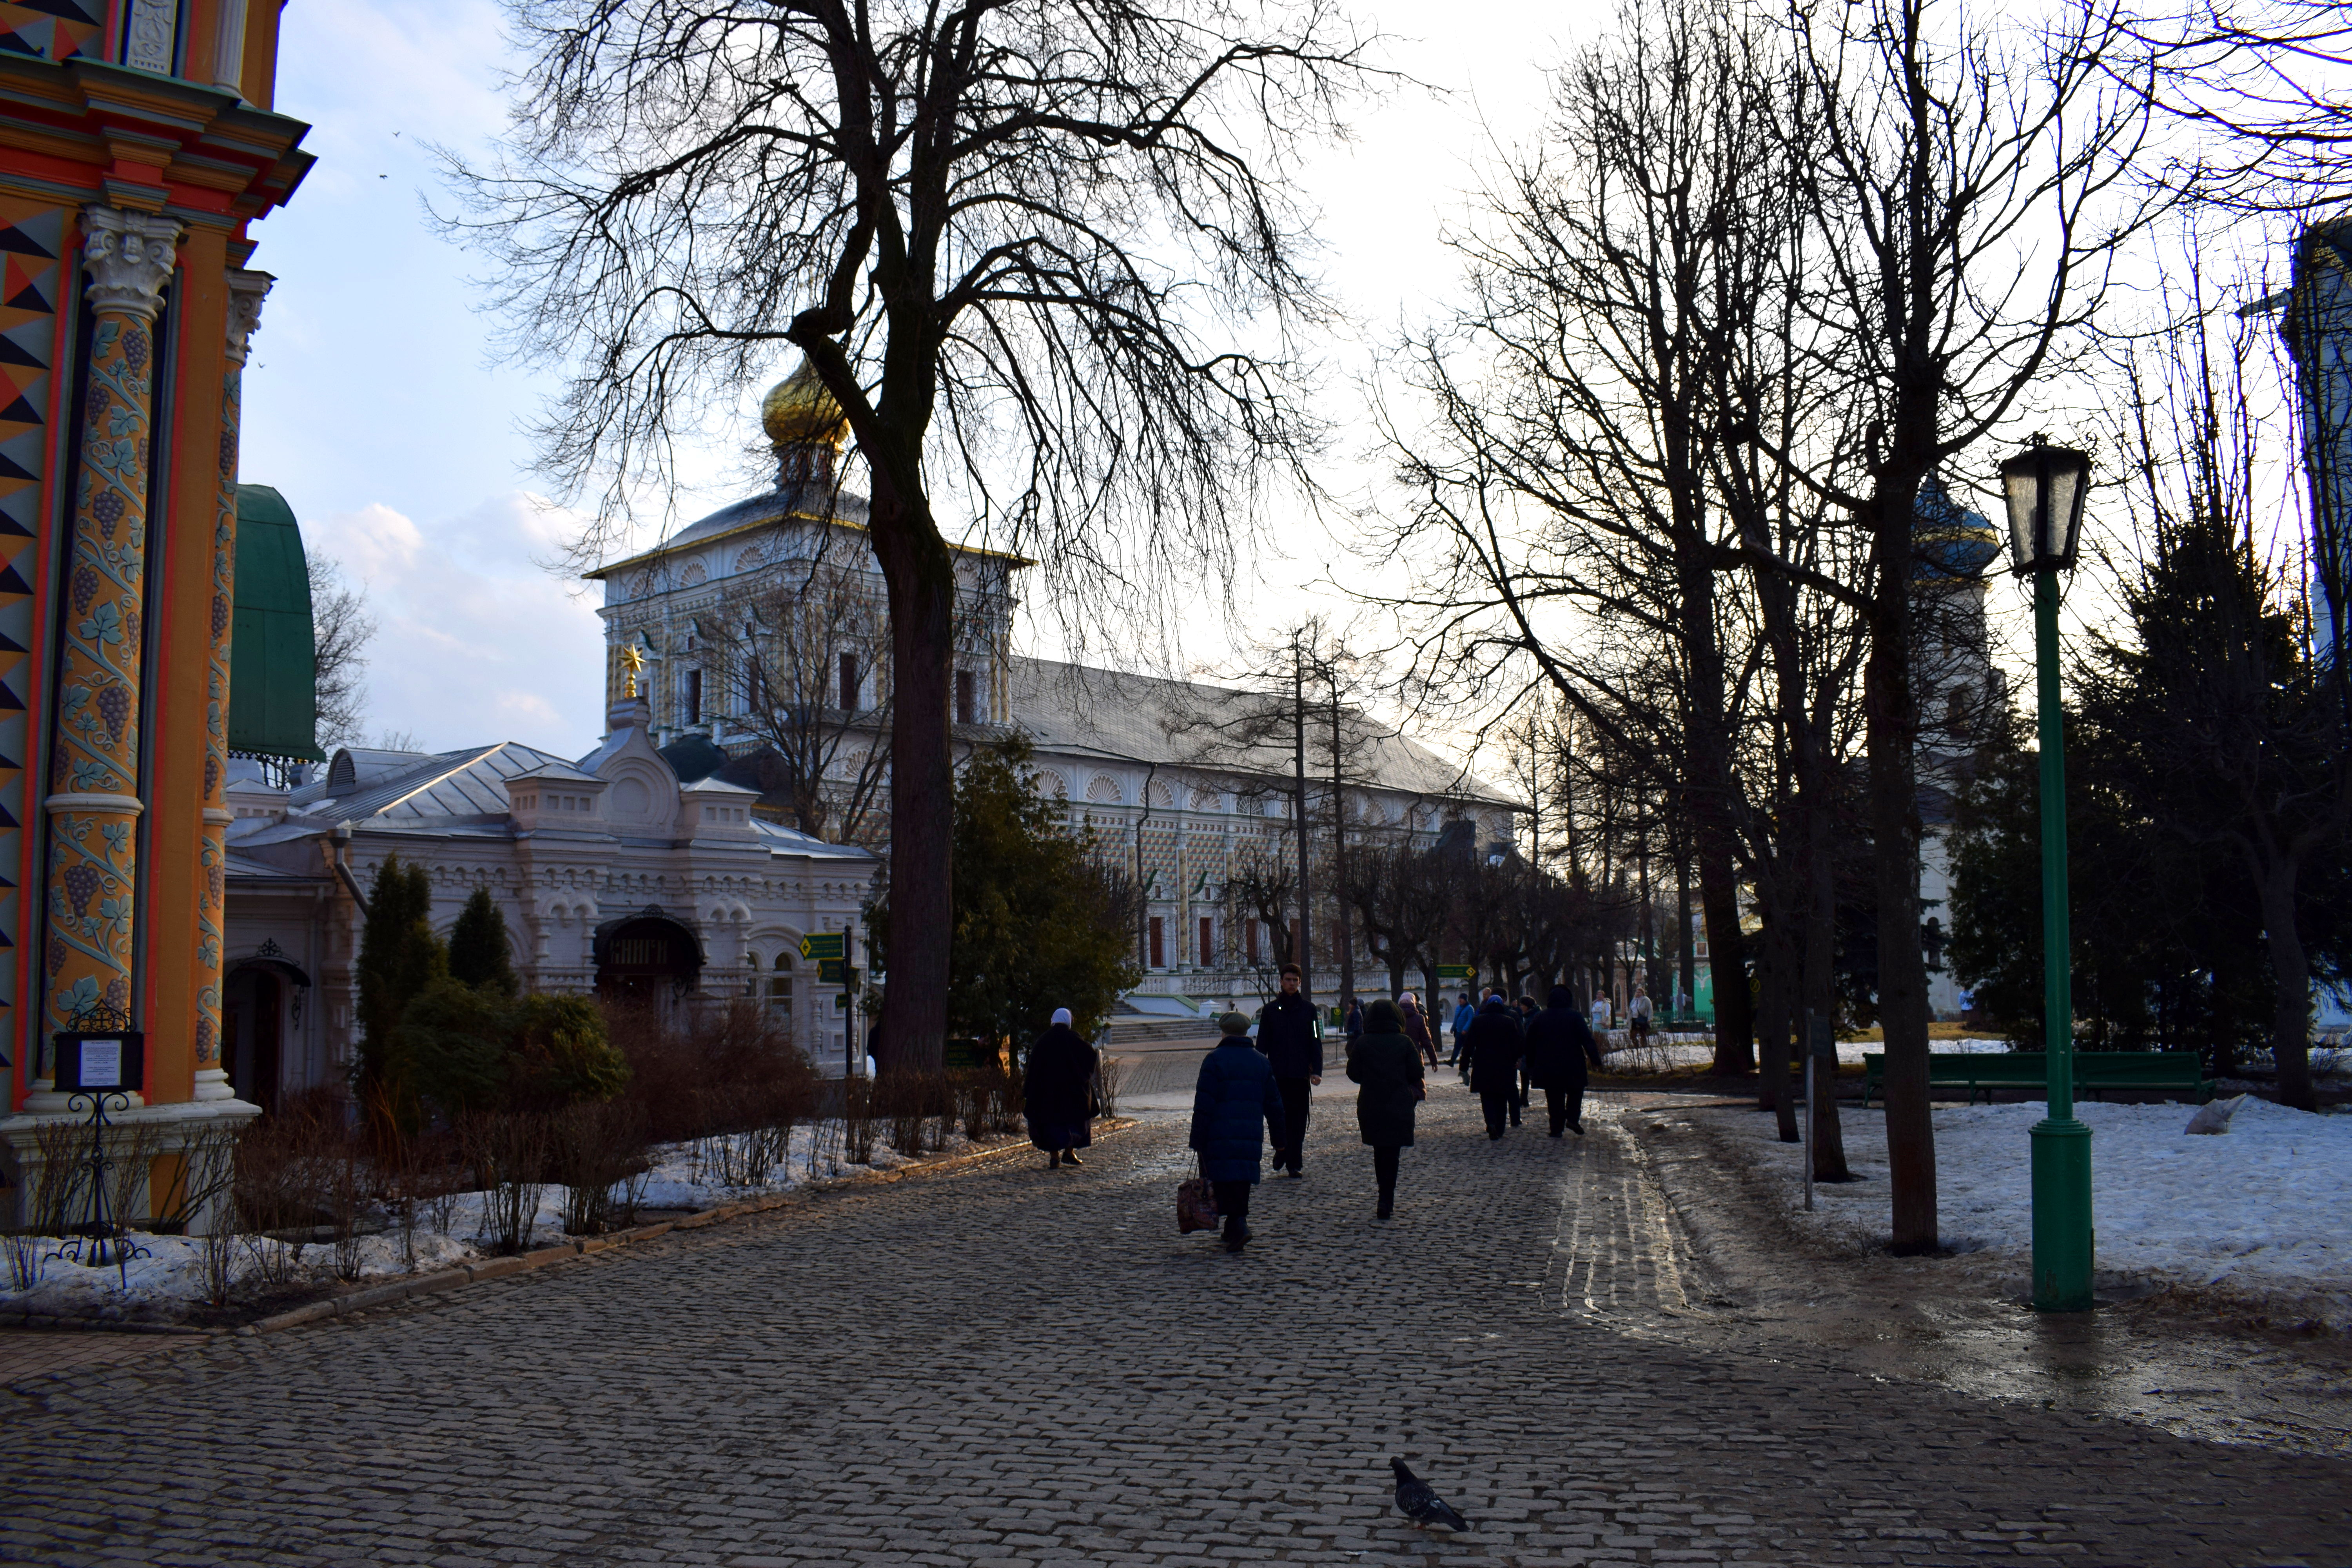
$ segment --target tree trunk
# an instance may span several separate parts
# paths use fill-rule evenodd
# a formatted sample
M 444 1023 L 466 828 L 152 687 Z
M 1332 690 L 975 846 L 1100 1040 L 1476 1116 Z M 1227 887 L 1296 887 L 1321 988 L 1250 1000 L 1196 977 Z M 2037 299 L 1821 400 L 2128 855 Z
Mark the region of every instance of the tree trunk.
M 1727 846 L 1714 854 L 1702 839 L 1699 866 L 1702 912 L 1706 922 L 1716 1014 L 1714 1074 L 1735 1078 L 1754 1070 L 1753 1015 L 1747 968 L 1747 943 L 1739 923 L 1737 884 Z
M 1920 828 L 1916 798 L 1913 699 L 1909 666 L 1912 558 L 1912 491 L 1891 488 L 1881 495 L 1874 544 L 1875 592 L 1865 678 L 1868 811 L 1875 860 L 1878 1011 L 1884 1033 L 1885 1119 L 1891 1184 L 1892 1247 L 1898 1255 L 1932 1252 L 1938 1244 L 1937 1177 L 1929 1095 L 1926 974 L 1919 940 L 1917 875 Z
M 954 577 L 950 554 L 933 529 L 915 524 L 877 465 L 870 536 L 890 598 L 893 671 L 888 977 L 877 1042 L 877 1071 L 934 1073 L 943 1070 L 952 939 L 953 772 L 949 724 L 953 653 Z
M 2309 1038 L 2311 983 L 2308 955 L 2299 933 L 2296 914 L 2297 859 L 2284 854 L 2275 859 L 2258 884 L 2273 975 L 2274 1001 L 2272 1038 L 2280 1101 L 2305 1111 L 2317 1110 L 2309 1060 Z
M 1834 957 L 1835 887 L 1828 804 L 1817 798 L 1804 813 L 1806 874 L 1809 896 L 1805 900 L 1802 995 L 1804 1007 L 1815 1019 L 1835 1020 Z M 1833 1061 L 1825 1068 L 1816 1065 L 1815 1090 L 1807 1108 L 1811 1120 L 1813 1175 L 1816 1182 L 1843 1183 L 1853 1179 L 1844 1152 L 1835 1090 L 1836 1078 Z M 1808 1037 L 1803 1044 L 1810 1054 L 1813 1043 Z
M 1795 1107 L 1797 1085 L 1791 1074 L 1791 1045 L 1798 992 L 1798 945 L 1791 892 L 1785 885 L 1791 871 L 1785 857 L 1769 871 L 1768 918 L 1763 934 L 1759 1015 L 1757 1034 L 1759 1061 L 1759 1108 L 1774 1111 L 1779 1140 L 1785 1143 L 1802 1141 Z

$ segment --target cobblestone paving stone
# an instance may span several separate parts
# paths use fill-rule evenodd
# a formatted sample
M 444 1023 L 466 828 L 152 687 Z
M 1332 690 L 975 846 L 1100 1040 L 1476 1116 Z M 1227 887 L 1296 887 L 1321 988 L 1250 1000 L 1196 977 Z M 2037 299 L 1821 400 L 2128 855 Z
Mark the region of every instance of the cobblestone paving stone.
M 1025 1155 L 831 1192 L 799 1206 L 332 1324 L 16 1383 L 4 1410 L 10 1472 L 0 1559 L 56 1563 L 803 1564 L 1620 1563 L 1953 1564 L 2050 1556 L 2078 1563 L 2221 1565 L 2352 1563 L 2352 1467 L 1861 1377 L 1822 1364 L 1677 1344 L 1675 1324 L 1705 1316 L 1706 1281 L 1604 1104 L 1587 1140 L 1484 1139 L 1472 1100 L 1448 1079 L 1433 1089 L 1391 1226 L 1371 1221 L 1371 1176 L 1345 1093 L 1322 1097 L 1306 1177 L 1260 1188 L 1256 1243 L 1239 1258 L 1173 1231 L 1172 1188 L 1188 1163 L 1180 1122 L 1152 1122 L 1097 1145 L 1084 1171 L 1048 1173 Z M 1466 1537 L 1412 1531 L 1391 1510 L 1385 1458 L 1402 1453 L 1479 1527 Z

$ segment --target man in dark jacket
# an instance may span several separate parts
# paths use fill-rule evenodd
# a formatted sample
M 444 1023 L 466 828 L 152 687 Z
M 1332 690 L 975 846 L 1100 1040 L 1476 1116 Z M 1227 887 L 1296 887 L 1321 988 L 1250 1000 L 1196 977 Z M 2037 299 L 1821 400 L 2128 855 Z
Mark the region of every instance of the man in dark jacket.
M 1491 995 L 1466 1032 L 1464 1041 L 1471 1062 L 1471 1088 L 1480 1096 L 1490 1141 L 1503 1137 L 1506 1115 L 1512 1125 L 1517 1124 L 1518 1066 L 1525 1042 L 1515 1011 L 1499 993 Z
M 1296 964 L 1285 964 L 1281 971 L 1281 993 L 1263 1006 L 1259 1014 L 1255 1048 L 1266 1058 L 1284 1101 L 1286 1116 L 1274 1150 L 1273 1163 L 1277 1170 L 1286 1166 L 1293 1177 L 1302 1176 L 1303 1142 L 1309 1117 L 1312 1087 L 1319 1085 L 1323 1068 L 1320 1028 L 1315 1006 L 1301 992 L 1301 972 Z
M 1569 985 L 1552 986 L 1547 1007 L 1533 1017 L 1525 1030 L 1525 1063 L 1528 1080 L 1546 1092 L 1551 1137 L 1560 1138 L 1564 1125 L 1582 1136 L 1581 1102 L 1588 1080 L 1587 1067 L 1603 1066 L 1601 1052 Z

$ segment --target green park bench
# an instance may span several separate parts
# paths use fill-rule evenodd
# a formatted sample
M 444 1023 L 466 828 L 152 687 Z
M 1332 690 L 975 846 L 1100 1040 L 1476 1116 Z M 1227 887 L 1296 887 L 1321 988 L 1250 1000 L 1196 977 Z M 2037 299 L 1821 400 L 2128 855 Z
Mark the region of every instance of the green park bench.
M 2095 1098 L 2105 1091 L 2146 1091 L 2187 1095 L 2200 1103 L 2212 1098 L 2215 1084 L 2203 1077 L 2201 1058 L 2197 1052 L 2077 1052 L 2074 1055 L 2076 1094 Z M 1928 1079 L 1932 1087 L 1966 1087 L 1972 1104 L 1980 1090 L 1989 1098 L 1994 1089 L 2035 1090 L 2047 1088 L 2047 1058 L 2043 1053 L 1930 1053 Z M 1883 1052 L 1864 1054 L 1864 1106 L 1882 1089 L 1885 1063 Z

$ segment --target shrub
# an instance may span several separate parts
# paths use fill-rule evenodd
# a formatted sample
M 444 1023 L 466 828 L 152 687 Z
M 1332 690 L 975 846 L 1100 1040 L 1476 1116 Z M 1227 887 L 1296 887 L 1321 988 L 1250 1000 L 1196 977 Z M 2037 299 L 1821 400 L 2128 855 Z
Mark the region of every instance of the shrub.
M 567 1187 L 563 1222 L 566 1234 L 591 1235 L 632 1223 L 650 1168 L 646 1156 L 645 1117 L 641 1108 L 626 1102 L 573 1104 L 551 1119 L 549 1175 Z
M 553 1106 L 612 1100 L 631 1080 L 631 1064 L 612 1041 L 602 1012 L 593 999 L 578 994 L 533 994 L 521 998 L 513 1016 L 513 1097 L 528 1103 Z
M 397 1032 L 398 1052 L 410 1088 L 425 1102 L 451 1119 L 490 1110 L 504 1103 L 510 1087 L 509 1059 L 516 1024 L 514 1005 L 502 996 L 444 975 L 431 982 L 409 1003 Z
M 487 887 L 475 889 L 452 929 L 447 952 L 448 973 L 459 981 L 505 996 L 512 996 L 520 989 L 512 966 L 509 933 L 502 914 Z

